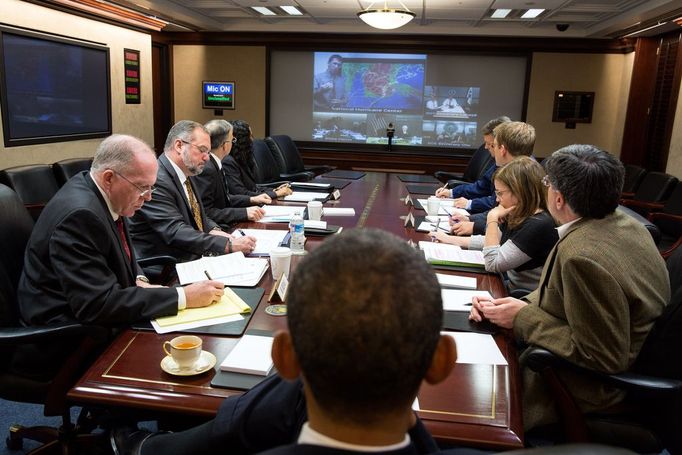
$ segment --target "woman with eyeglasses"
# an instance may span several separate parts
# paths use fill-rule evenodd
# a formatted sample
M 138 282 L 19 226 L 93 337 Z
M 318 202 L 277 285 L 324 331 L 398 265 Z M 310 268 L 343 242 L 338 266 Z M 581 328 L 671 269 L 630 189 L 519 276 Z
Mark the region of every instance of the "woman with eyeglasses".
M 231 153 L 223 158 L 222 163 L 227 179 L 228 188 L 231 194 L 243 194 L 251 196 L 255 196 L 264 193 L 272 199 L 280 198 L 288 195 L 293 192 L 287 183 L 273 190 L 272 188 L 259 187 L 256 182 L 256 163 L 253 151 L 253 138 L 251 128 L 247 122 L 240 120 L 236 120 L 232 122 L 233 130 L 233 143 Z
M 546 209 L 546 189 L 543 183 L 544 171 L 540 164 L 528 157 L 522 155 L 497 170 L 493 176 L 493 181 L 498 205 L 488 212 L 485 234 L 468 237 L 452 236 L 442 232 L 437 232 L 434 237 L 439 241 L 471 249 L 483 249 L 486 270 L 490 272 L 506 273 L 508 290 L 533 290 L 537 288 L 544 263 L 553 247 L 558 240 L 558 236 L 553 219 Z

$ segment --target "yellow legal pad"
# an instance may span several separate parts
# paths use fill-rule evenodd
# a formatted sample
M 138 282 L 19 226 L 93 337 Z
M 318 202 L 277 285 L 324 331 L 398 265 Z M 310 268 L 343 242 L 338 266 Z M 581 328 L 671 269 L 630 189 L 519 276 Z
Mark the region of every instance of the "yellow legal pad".
M 224 290 L 224 294 L 219 302 L 206 307 L 198 308 L 189 308 L 178 312 L 177 316 L 170 316 L 157 318 L 156 322 L 159 326 L 164 327 L 173 325 L 190 323 L 198 321 L 223 317 L 237 314 L 250 313 L 251 309 L 236 293 L 227 287 Z

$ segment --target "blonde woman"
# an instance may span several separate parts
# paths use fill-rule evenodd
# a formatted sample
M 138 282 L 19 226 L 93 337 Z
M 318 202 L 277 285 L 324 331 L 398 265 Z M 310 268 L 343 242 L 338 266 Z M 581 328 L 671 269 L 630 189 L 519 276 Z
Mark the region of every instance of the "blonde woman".
M 436 233 L 436 240 L 471 249 L 483 249 L 486 270 L 492 272 L 506 273 L 508 279 L 507 283 L 510 291 L 521 289 L 532 291 L 538 287 L 541 272 L 545 261 L 558 238 L 553 219 L 546 209 L 546 189 L 541 180 L 545 174 L 540 164 L 528 157 L 522 155 L 496 171 L 493 177 L 496 198 L 498 205 L 488 212 L 485 234 L 468 237 L 453 236 L 440 232 Z

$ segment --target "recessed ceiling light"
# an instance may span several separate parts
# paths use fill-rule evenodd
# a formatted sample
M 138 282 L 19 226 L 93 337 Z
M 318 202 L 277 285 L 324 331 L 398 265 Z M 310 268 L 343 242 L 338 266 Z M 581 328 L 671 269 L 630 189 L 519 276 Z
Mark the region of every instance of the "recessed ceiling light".
M 280 8 L 290 15 L 292 15 L 299 16 L 304 14 L 294 6 L 280 6 Z
M 511 12 L 513 10 L 509 9 L 497 9 L 492 13 L 491 18 L 500 19 L 506 18 Z
M 535 18 L 537 17 L 545 11 L 545 9 L 528 9 L 521 17 L 521 18 L 526 19 Z
M 250 7 L 262 15 L 271 16 L 276 16 L 276 13 L 266 7 Z

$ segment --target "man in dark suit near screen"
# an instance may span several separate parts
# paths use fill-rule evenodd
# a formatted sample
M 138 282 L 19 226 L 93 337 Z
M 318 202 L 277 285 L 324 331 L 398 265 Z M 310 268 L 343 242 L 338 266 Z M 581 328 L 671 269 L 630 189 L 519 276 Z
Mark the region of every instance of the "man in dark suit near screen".
M 63 322 L 78 322 L 116 328 L 141 320 L 176 314 L 183 307 L 207 306 L 222 295 L 223 283 L 207 281 L 176 289 L 149 285 L 137 264 L 124 218 L 130 216 L 152 197 L 157 167 L 155 154 L 148 145 L 136 138 L 124 135 L 114 135 L 104 140 L 96 151 L 91 170 L 82 172 L 68 181 L 45 207 L 32 232 L 25 255 L 24 267 L 18 288 L 18 303 L 22 320 L 28 325 L 39 325 Z M 55 358 L 60 358 L 58 346 L 54 346 Z M 50 352 L 42 352 L 46 358 L 51 357 Z
M 169 132 L 164 147 L 164 153 L 158 158 L 157 189 L 152 200 L 139 210 L 131 220 L 131 231 L 136 248 L 141 257 L 161 255 L 169 255 L 182 262 L 194 260 L 206 255 L 219 255 L 241 250 L 247 255 L 255 249 L 255 238 L 248 236 L 235 238 L 223 231 L 217 223 L 207 216 L 197 190 L 190 177 L 201 173 L 209 159 L 210 147 L 210 136 L 202 125 L 192 121 L 184 120 L 175 124 Z
M 205 126 L 210 135 L 211 143 L 211 156 L 200 174 L 192 178 L 197 188 L 208 217 L 217 222 L 221 227 L 226 228 L 234 223 L 242 221 L 257 221 L 263 217 L 265 212 L 259 205 L 270 203 L 271 199 L 264 194 L 254 196 L 229 194 L 221 161 L 224 157 L 228 155 L 232 147 L 233 139 L 232 125 L 224 119 L 216 119 L 208 122 Z

